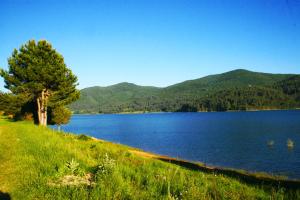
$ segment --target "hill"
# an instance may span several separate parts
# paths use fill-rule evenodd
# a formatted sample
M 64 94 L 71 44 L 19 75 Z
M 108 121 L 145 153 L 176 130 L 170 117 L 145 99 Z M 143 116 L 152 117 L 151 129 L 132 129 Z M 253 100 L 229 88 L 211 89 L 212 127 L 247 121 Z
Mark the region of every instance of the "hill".
M 186 81 L 163 88 L 139 86 L 131 83 L 122 83 L 106 87 L 92 87 L 81 90 L 81 96 L 79 100 L 69 107 L 76 113 L 105 113 L 128 112 L 134 112 L 138 111 L 142 112 L 179 111 L 215 111 L 238 110 L 265 109 L 286 109 L 300 107 L 299 92 L 300 75 L 288 74 L 274 74 L 254 72 L 240 69 L 220 74 L 207 76 L 202 78 Z
M 286 181 L 280 182 L 273 178 L 274 185 L 262 181 L 258 182 L 259 178 L 249 177 L 252 183 L 247 183 L 238 177 L 234 177 L 226 174 L 189 169 L 190 163 L 185 166 L 179 166 L 180 160 L 171 159 L 175 164 L 162 161 L 162 157 L 156 157 L 151 154 L 125 146 L 96 140 L 84 135 L 75 135 L 62 132 L 57 132 L 47 128 L 35 126 L 29 122 L 12 122 L 0 117 L 0 199 L 83 199 L 192 199 L 300 199 L 299 182 L 291 181 L 295 188 L 282 187 Z M 241 174 L 244 172 L 236 172 Z
M 71 105 L 72 110 L 83 112 L 119 112 L 118 108 L 119 109 L 124 108 L 129 105 L 136 101 L 142 102 L 146 101 L 148 97 L 155 96 L 159 94 L 160 89 L 155 87 L 150 87 L 140 86 L 130 83 L 125 82 L 114 85 L 106 87 L 99 87 L 99 86 L 87 88 L 81 90 L 81 98 L 76 102 Z

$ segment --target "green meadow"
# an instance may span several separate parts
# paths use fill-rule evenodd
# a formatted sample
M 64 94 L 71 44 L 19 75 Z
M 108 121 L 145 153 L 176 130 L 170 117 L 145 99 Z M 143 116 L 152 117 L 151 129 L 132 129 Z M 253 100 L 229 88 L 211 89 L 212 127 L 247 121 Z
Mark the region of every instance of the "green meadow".
M 300 189 L 289 189 L 261 184 L 252 184 L 246 183 L 241 180 L 224 175 L 204 172 L 190 169 L 156 159 L 152 157 L 147 157 L 134 153 L 135 149 L 126 146 L 103 141 L 98 141 L 86 136 L 54 131 L 48 128 L 36 126 L 29 122 L 12 122 L 4 118 L 0 118 L 0 199 L 72 199 L 200 199 L 300 199 Z

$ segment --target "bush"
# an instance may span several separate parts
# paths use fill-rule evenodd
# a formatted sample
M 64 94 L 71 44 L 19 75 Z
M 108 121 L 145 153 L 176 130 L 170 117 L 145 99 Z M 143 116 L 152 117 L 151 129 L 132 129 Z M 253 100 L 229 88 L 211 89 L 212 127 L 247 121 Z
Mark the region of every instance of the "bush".
M 83 134 L 81 134 L 77 136 L 77 139 L 85 141 L 92 139 L 88 136 Z

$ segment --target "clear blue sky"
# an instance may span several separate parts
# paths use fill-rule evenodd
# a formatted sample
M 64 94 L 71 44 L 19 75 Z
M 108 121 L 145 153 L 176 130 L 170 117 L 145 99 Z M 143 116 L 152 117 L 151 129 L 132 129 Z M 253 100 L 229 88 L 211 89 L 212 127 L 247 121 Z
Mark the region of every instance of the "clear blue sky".
M 300 73 L 300 0 L 243 0 L 238 1 L 230 0 L 226 1 L 202 0 L 147 0 L 117 1 L 113 0 L 101 1 L 78 1 L 72 0 L 66 1 L 0 0 L 0 66 L 7 69 L 7 59 L 11 54 L 13 50 L 30 39 L 47 39 L 63 55 L 67 64 L 79 78 L 80 88 L 97 85 L 105 86 L 125 81 L 143 85 L 166 86 L 189 79 L 193 79 L 211 74 L 220 73 L 238 68 L 244 68 L 249 70 L 274 73 Z M 3 89 L 4 82 L 0 78 L 0 89 Z

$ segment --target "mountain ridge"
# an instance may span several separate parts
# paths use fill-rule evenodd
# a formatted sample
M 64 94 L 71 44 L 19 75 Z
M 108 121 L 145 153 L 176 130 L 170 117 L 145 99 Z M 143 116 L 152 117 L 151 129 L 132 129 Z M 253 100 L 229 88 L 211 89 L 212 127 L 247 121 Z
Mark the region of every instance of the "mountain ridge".
M 163 88 L 167 88 L 171 86 L 172 86 L 186 82 L 193 81 L 205 78 L 208 78 L 212 76 L 221 75 L 229 73 L 242 72 L 246 72 L 262 74 L 271 75 L 300 75 L 300 74 L 293 74 L 275 73 L 257 72 L 245 69 L 240 68 L 240 69 L 231 70 L 226 72 L 215 74 L 208 75 L 198 78 L 185 80 L 180 82 L 169 85 L 163 87 L 147 85 L 139 85 L 135 83 L 125 81 L 117 83 L 111 85 L 103 86 L 99 85 L 93 86 L 89 86 L 81 89 L 81 90 L 93 88 L 97 87 L 101 88 L 105 88 L 120 85 L 126 85 L 124 84 L 138 86 L 142 87 L 146 87 Z
M 255 72 L 243 69 L 234 70 L 218 74 L 205 76 L 201 78 L 185 81 L 165 87 L 143 86 L 137 85 L 133 83 L 123 82 L 105 87 L 95 86 L 82 89 L 80 99 L 69 107 L 76 113 L 100 113 L 130 112 L 143 111 L 141 112 L 156 111 L 214 111 L 260 109 L 279 108 L 291 108 L 299 106 L 299 74 L 278 74 Z M 284 92 L 286 90 L 293 91 L 292 94 Z M 288 85 L 289 89 L 283 89 Z

